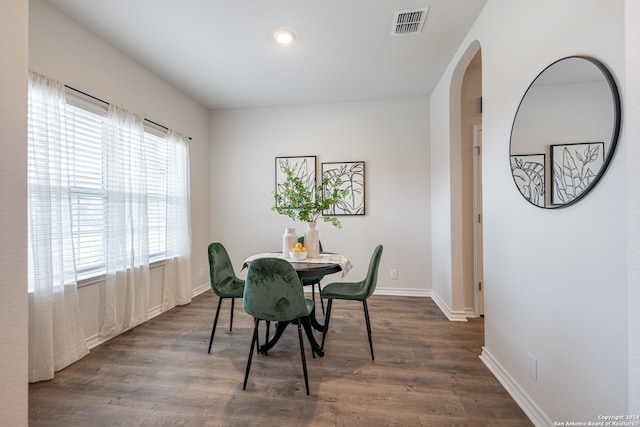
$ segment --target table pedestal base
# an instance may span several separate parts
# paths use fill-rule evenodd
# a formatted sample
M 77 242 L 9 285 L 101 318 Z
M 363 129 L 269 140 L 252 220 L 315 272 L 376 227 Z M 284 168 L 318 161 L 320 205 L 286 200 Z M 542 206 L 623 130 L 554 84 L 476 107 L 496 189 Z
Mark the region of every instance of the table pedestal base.
M 313 334 L 312 328 L 320 332 L 324 332 L 324 326 L 320 324 L 315 317 L 315 308 L 309 317 L 300 319 L 301 322 L 312 348 L 313 354 L 322 357 L 324 356 L 324 352 L 320 345 L 317 342 Z M 258 346 L 258 353 L 266 355 L 269 350 L 277 343 L 286 328 L 291 322 L 289 321 L 281 321 L 276 323 L 276 330 L 273 336 L 271 336 L 265 344 L 261 346 Z M 268 332 L 268 325 L 267 327 L 267 334 Z

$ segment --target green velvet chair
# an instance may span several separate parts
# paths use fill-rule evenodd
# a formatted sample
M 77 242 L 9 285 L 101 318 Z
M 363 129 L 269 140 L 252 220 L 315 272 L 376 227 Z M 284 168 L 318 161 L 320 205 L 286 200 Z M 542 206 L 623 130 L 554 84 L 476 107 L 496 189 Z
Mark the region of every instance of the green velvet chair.
M 312 277 L 305 277 L 301 278 L 302 286 L 312 286 L 312 298 L 315 304 L 315 286 L 318 285 L 318 293 L 322 292 L 321 291 L 321 287 L 320 283 L 324 276 L 316 276 Z M 321 306 L 323 314 L 325 313 L 325 309 L 324 304 L 322 298 L 320 298 Z M 304 245 L 304 236 L 300 236 L 297 241 Z M 323 252 L 322 244 L 323 243 L 319 242 L 319 248 L 320 252 Z
M 244 292 L 243 305 L 245 312 L 254 317 L 254 331 L 244 379 L 243 390 L 245 390 L 251 365 L 254 349 L 258 343 L 258 327 L 261 320 L 278 322 L 280 324 L 293 323 L 297 325 L 306 391 L 307 395 L 309 394 L 308 378 L 301 326 L 305 323 L 305 329 L 310 330 L 309 317 L 313 311 L 314 305 L 313 301 L 305 298 L 303 289 L 299 278 L 294 269 L 288 261 L 276 258 L 261 258 L 251 262 L 248 268 Z
M 209 271 L 210 285 L 213 294 L 219 297 L 217 308 L 211 334 L 208 351 L 210 353 L 215 333 L 222 302 L 226 298 L 231 298 L 230 331 L 232 330 L 234 306 L 235 298 L 242 298 L 245 284 L 244 280 L 239 279 L 235 273 L 228 254 L 224 246 L 221 243 L 215 242 L 208 246 Z
M 371 335 L 371 329 L 367 303 L 367 298 L 373 294 L 376 286 L 379 265 L 383 249 L 383 245 L 378 245 L 373 252 L 366 277 L 362 281 L 356 282 L 338 282 L 325 285 L 321 292 L 321 297 L 328 300 L 322 343 L 321 347 L 324 348 L 325 339 L 329 328 L 329 323 L 333 299 L 362 301 L 363 305 L 370 348 L 372 360 L 374 360 L 374 354 Z

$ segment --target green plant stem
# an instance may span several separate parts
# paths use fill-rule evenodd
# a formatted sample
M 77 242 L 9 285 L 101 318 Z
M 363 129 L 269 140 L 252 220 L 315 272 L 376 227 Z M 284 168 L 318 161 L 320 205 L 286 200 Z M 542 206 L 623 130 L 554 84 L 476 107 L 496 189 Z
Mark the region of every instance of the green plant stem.
M 280 191 L 276 191 L 274 194 L 275 205 L 271 209 L 289 217 L 295 221 L 298 220 L 304 222 L 316 222 L 321 215 L 323 211 L 327 211 L 333 206 L 348 195 L 348 190 L 339 188 L 341 181 L 337 179 L 331 188 L 328 178 L 323 178 L 319 185 L 310 187 L 306 186 L 302 179 L 294 174 L 288 167 L 283 170 L 286 176 L 286 180 L 282 185 Z M 337 228 L 342 228 L 342 224 L 337 218 L 329 216 L 324 216 L 323 220 L 330 223 Z

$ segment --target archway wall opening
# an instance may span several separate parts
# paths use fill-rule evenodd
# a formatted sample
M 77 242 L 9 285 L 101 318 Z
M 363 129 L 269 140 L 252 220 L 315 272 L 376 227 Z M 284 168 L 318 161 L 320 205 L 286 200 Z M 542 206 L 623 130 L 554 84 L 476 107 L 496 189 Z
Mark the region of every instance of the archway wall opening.
M 438 105 L 437 109 L 432 109 L 431 132 L 431 166 L 433 267 L 432 272 L 433 299 L 450 320 L 465 321 L 469 313 L 470 308 L 465 301 L 464 281 L 467 273 L 463 274 L 463 266 L 468 257 L 468 250 L 466 257 L 463 233 L 466 218 L 468 228 L 468 212 L 463 209 L 463 201 L 467 193 L 463 190 L 465 179 L 463 175 L 463 103 L 462 99 L 464 78 L 470 65 L 481 49 L 479 41 L 473 40 L 450 72 L 443 75 L 450 79 L 450 85 L 439 85 L 431 96 L 431 105 Z

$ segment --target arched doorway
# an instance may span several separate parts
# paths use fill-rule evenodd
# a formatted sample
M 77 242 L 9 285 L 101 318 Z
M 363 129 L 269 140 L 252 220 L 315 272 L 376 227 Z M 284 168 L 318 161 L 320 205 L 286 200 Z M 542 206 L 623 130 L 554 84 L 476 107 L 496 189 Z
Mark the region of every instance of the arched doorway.
M 451 250 L 452 308 L 451 319 L 463 321 L 470 317 L 476 317 L 483 314 L 484 300 L 484 284 L 482 278 L 482 175 L 481 167 L 482 117 L 482 63 L 479 43 L 475 41 L 469 47 L 458 63 L 452 77 L 450 92 L 451 123 L 450 146 L 451 210 Z
M 482 146 L 482 72 L 481 53 L 479 50 L 468 65 L 463 78 L 461 93 L 461 137 L 462 209 L 462 225 L 463 263 L 462 281 L 465 311 L 468 317 L 477 317 L 483 315 L 484 300 L 483 296 L 482 241 Z

